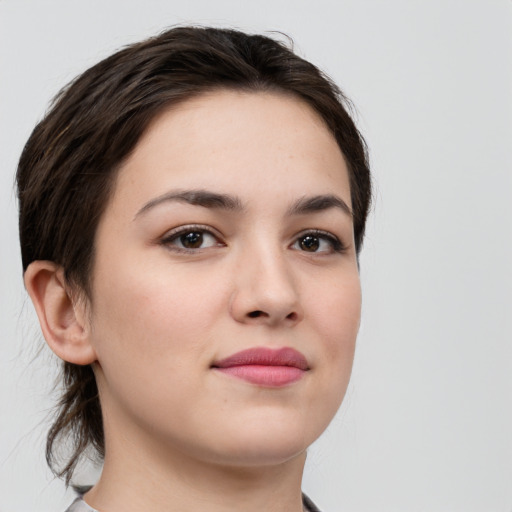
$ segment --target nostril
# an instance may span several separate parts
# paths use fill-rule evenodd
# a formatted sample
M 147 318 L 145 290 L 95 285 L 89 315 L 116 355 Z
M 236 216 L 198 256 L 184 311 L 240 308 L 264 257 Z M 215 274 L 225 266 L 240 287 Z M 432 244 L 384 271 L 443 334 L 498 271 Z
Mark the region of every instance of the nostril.
M 259 310 L 255 310 L 250 312 L 246 315 L 250 318 L 253 318 L 268 317 L 269 315 L 263 311 Z M 297 320 L 298 316 L 296 312 L 290 312 L 286 317 L 286 319 L 290 320 L 295 321 Z

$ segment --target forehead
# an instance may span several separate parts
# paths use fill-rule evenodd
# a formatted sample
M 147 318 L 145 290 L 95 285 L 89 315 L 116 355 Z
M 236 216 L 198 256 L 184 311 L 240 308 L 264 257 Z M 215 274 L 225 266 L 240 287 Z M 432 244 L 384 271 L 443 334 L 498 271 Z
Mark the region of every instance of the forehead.
M 220 90 L 203 94 L 168 108 L 156 117 L 142 136 L 131 155 L 121 166 L 114 192 L 114 202 L 130 198 L 140 203 L 171 188 L 206 188 L 236 195 L 252 194 L 256 191 L 266 195 L 277 188 L 295 195 L 306 189 L 306 193 L 327 193 L 332 186 L 346 193 L 345 201 L 350 202 L 348 171 L 342 154 L 336 141 L 320 116 L 305 102 L 293 96 L 272 92 L 245 92 Z

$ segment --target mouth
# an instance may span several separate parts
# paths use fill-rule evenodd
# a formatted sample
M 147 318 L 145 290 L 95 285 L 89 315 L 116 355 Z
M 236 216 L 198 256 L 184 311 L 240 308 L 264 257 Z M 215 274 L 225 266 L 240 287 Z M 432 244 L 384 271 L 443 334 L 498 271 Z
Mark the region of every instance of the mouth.
M 273 349 L 265 347 L 258 347 L 245 350 L 234 354 L 224 359 L 214 362 L 211 367 L 215 370 L 230 376 L 241 379 L 253 384 L 268 387 L 279 387 L 288 385 L 301 379 L 309 369 L 308 361 L 303 354 L 292 348 Z

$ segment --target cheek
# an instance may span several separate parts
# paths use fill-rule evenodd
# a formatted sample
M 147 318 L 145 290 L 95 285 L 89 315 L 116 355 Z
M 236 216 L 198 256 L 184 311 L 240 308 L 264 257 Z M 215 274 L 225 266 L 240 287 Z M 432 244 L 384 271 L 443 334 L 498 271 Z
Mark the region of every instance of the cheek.
M 92 320 L 94 330 L 92 338 L 96 348 L 100 370 L 97 376 L 105 408 L 116 414 L 150 422 L 166 424 L 169 420 L 169 414 L 161 405 L 174 404 L 169 408 L 176 411 L 182 403 L 196 402 L 204 385 L 201 369 L 209 367 L 210 353 L 208 339 L 214 319 L 218 317 L 218 300 L 212 300 L 211 294 L 215 287 L 208 287 L 200 280 L 190 280 L 185 273 L 176 273 L 171 276 L 166 275 L 164 271 L 143 271 L 128 273 L 119 268 L 102 272 L 103 281 L 97 281 Z
M 192 280 L 186 272 L 173 272 L 171 276 L 168 268 L 152 268 L 142 267 L 133 264 L 128 271 L 120 267 L 99 269 L 93 304 L 93 315 L 94 337 L 100 362 L 104 360 L 107 365 L 109 360 L 122 353 L 125 361 L 132 360 L 140 369 L 142 361 L 153 367 L 166 357 L 184 360 L 201 357 L 206 335 L 212 322 L 218 315 L 219 297 L 222 293 L 217 283 L 207 285 L 201 277 Z
M 311 300 L 311 308 L 314 312 L 312 316 L 315 320 L 315 327 L 325 340 L 327 357 L 339 358 L 346 351 L 353 351 L 359 327 L 361 311 L 361 293 L 360 282 L 358 274 L 347 276 L 342 280 L 338 280 L 339 286 L 333 286 L 332 282 L 319 294 Z
M 93 307 L 94 342 L 97 348 L 98 359 L 106 375 L 117 375 L 122 381 L 122 371 L 131 372 L 144 380 L 176 378 L 193 385 L 185 373 L 188 367 L 209 367 L 212 355 L 211 334 L 215 325 L 225 312 L 228 293 L 226 288 L 229 281 L 219 268 L 214 272 L 209 265 L 172 265 L 158 253 L 158 257 L 139 257 L 111 258 L 117 265 L 112 265 L 104 258 L 96 268 Z M 169 367 L 173 368 L 173 378 L 169 373 Z
M 350 377 L 354 355 L 356 340 L 360 322 L 361 306 L 361 294 L 360 283 L 358 273 L 339 281 L 341 286 L 332 287 L 332 282 L 320 296 L 316 297 L 311 303 L 312 317 L 316 320 L 312 326 L 313 331 L 317 333 L 319 343 L 323 345 L 317 363 L 321 380 L 322 393 L 325 407 L 335 412 L 343 399 Z

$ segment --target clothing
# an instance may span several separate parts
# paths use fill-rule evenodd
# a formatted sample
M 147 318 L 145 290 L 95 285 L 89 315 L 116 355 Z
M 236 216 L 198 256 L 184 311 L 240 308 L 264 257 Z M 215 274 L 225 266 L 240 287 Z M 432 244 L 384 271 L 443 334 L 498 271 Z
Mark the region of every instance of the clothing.
M 310 500 L 308 496 L 306 496 L 303 492 L 302 496 L 303 502 L 304 512 L 320 512 L 319 510 L 314 503 Z
M 75 500 L 66 510 L 66 512 L 97 512 L 96 510 L 92 508 L 88 505 L 85 502 L 81 497 L 79 497 L 75 499 Z
M 98 512 L 87 504 L 81 497 L 78 497 L 70 506 L 65 512 Z M 302 495 L 303 501 L 303 506 L 304 512 L 320 512 L 319 510 L 307 496 L 304 494 Z

